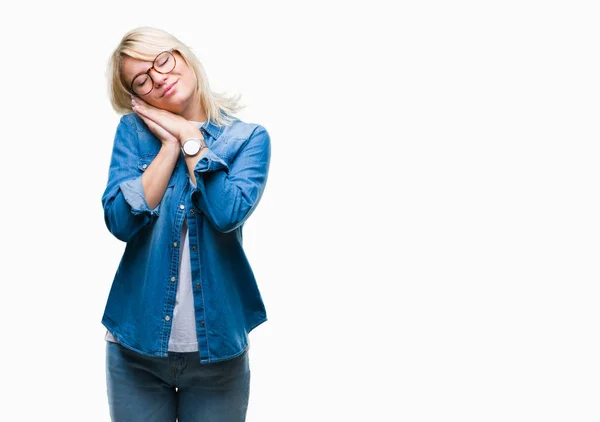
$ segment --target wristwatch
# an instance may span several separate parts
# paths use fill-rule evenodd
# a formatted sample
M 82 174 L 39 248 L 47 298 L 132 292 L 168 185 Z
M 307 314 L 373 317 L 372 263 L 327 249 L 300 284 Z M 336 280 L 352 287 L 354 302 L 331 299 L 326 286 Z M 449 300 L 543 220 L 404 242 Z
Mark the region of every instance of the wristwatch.
M 206 143 L 205 143 L 204 139 L 200 138 L 189 138 L 183 143 L 182 148 L 183 153 L 187 156 L 195 156 L 200 152 L 202 148 L 207 147 Z

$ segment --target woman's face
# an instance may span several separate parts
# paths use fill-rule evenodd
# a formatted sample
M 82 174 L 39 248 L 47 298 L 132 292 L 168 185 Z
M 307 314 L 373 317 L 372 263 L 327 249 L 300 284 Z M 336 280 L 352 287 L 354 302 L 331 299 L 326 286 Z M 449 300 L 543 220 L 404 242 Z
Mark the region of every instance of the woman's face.
M 170 72 L 165 74 L 157 72 L 155 69 L 148 70 L 153 66 L 153 62 L 136 59 L 126 56 L 123 59 L 121 68 L 126 86 L 130 88 L 133 80 L 139 75 L 148 72 L 152 80 L 147 82 L 149 84 L 153 83 L 151 91 L 145 95 L 137 95 L 143 100 L 155 107 L 173 112 L 182 115 L 193 104 L 197 104 L 196 91 L 197 81 L 193 72 L 186 63 L 183 57 L 174 49 L 173 54 L 175 61 L 175 68 Z M 155 62 L 156 67 L 161 63 Z M 137 82 L 141 79 L 136 79 L 136 84 Z

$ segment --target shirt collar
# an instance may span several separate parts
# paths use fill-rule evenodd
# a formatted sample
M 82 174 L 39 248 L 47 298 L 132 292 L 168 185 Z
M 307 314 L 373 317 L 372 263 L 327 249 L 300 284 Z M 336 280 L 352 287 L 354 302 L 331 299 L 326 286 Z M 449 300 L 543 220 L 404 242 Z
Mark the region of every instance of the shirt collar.
M 217 139 L 221 133 L 223 129 L 220 127 L 215 125 L 212 121 L 213 120 L 209 120 L 203 123 L 200 130 L 204 129 L 204 131 L 208 133 L 213 139 Z
M 215 125 L 212 120 L 206 120 L 200 128 L 201 132 L 205 132 L 209 134 L 212 138 L 216 140 L 220 135 L 224 129 L 224 127 Z M 230 114 L 223 110 L 219 110 L 219 113 L 223 116 L 232 117 Z

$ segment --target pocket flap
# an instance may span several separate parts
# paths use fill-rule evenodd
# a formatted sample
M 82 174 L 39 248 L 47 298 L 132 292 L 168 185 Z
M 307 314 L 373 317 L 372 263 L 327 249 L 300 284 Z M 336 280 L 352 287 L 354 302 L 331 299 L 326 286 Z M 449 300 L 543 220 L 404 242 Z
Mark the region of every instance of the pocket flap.
M 147 154 L 140 157 L 138 163 L 138 169 L 143 172 L 143 170 L 144 172 L 156 156 L 156 154 Z
M 157 155 L 158 154 L 144 154 L 139 158 L 138 163 L 138 169 L 142 172 L 144 172 Z M 176 177 L 175 179 L 177 168 L 176 166 L 171 174 L 168 184 L 168 188 L 174 186 Z

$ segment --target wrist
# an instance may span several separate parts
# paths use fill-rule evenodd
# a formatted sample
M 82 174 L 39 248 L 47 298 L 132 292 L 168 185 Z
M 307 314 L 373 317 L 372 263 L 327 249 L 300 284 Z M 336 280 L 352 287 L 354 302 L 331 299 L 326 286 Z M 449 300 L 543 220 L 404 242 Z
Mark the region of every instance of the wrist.
M 202 151 L 202 149 L 207 148 L 206 142 L 205 142 L 204 138 L 188 138 L 183 144 L 181 148 L 183 152 L 186 157 L 194 157 Z
M 178 155 L 181 151 L 181 147 L 179 143 L 177 142 L 170 142 L 168 143 L 163 143 L 161 149 L 163 151 L 164 151 L 169 154 Z
M 203 141 L 205 140 L 203 135 L 201 131 L 195 127 L 194 126 L 194 130 L 187 131 L 182 134 L 179 138 L 179 143 L 182 147 L 186 140 L 190 139 L 191 138 L 201 139 Z

